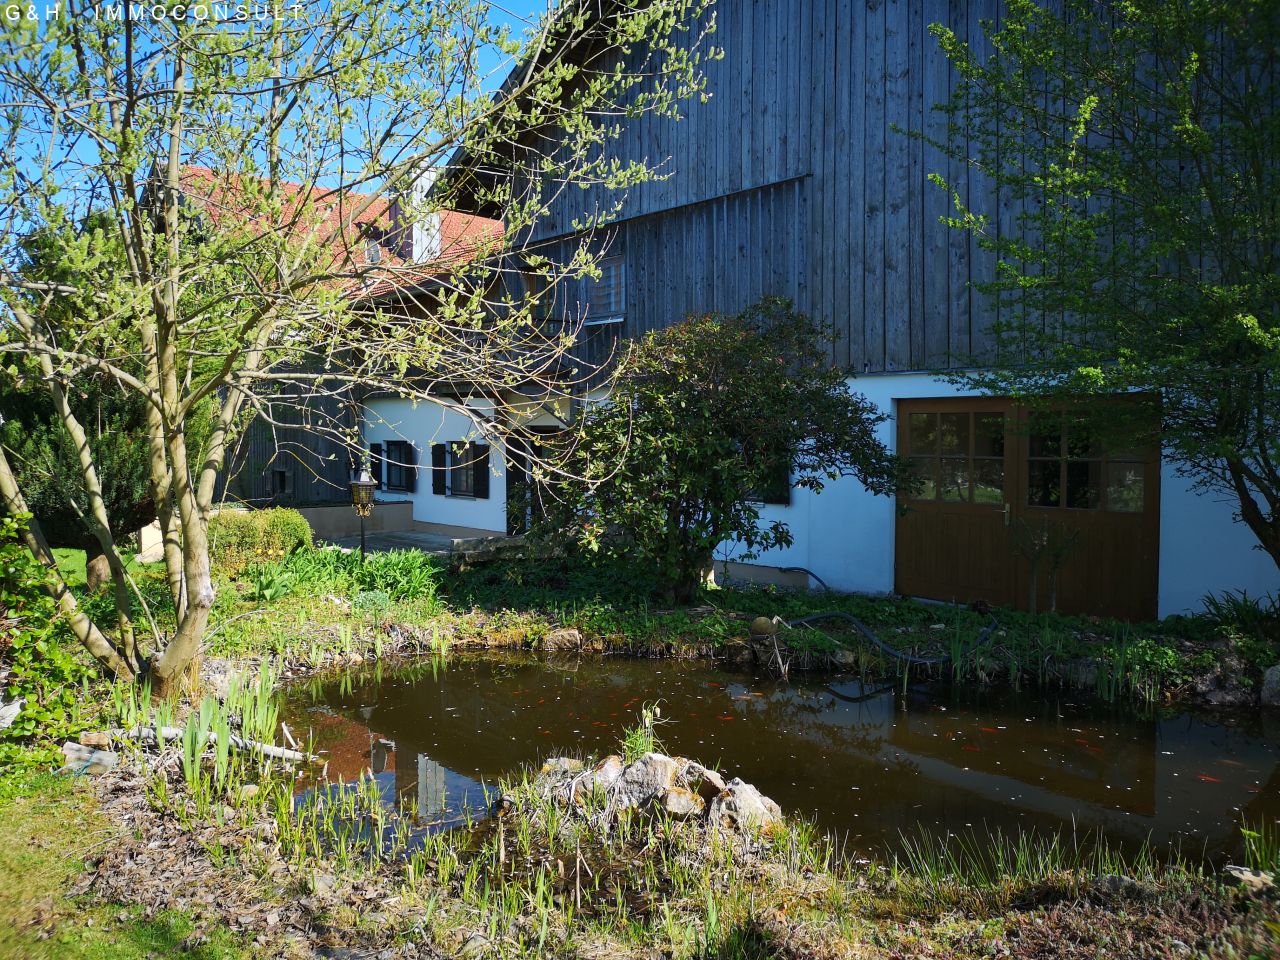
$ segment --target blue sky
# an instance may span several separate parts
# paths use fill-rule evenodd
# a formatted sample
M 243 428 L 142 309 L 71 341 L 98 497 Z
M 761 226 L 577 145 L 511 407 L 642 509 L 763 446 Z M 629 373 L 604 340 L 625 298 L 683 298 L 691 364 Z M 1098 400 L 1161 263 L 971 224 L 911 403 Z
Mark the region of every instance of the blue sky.
M 490 17 L 492 23 L 509 25 L 513 32 L 519 36 L 539 21 L 546 13 L 552 0 L 487 0 L 491 10 Z M 44 156 L 45 141 L 37 139 L 17 145 L 14 158 L 19 167 L 34 176 L 41 166 Z M 485 88 L 496 89 L 510 70 L 512 64 L 502 62 L 495 51 L 490 51 L 481 61 Z M 65 157 L 83 156 L 86 162 L 92 163 L 92 150 L 82 144 L 76 147 L 56 152 Z M 122 2 L 122 0 L 86 0 L 86 5 L 96 9 Z M 266 4 L 272 0 L 216 0 L 216 2 Z M 273 0 L 276 4 L 286 8 L 292 0 Z

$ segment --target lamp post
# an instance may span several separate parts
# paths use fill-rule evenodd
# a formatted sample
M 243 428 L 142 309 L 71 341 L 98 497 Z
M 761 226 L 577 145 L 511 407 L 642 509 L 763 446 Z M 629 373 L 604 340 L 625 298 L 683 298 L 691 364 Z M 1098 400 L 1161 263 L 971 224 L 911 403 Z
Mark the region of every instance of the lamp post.
M 355 509 L 360 520 L 360 547 L 362 564 L 366 558 L 365 527 L 365 520 L 371 513 L 373 505 L 373 497 L 378 485 L 371 477 L 367 468 L 362 468 L 358 478 L 350 482 L 352 504 Z

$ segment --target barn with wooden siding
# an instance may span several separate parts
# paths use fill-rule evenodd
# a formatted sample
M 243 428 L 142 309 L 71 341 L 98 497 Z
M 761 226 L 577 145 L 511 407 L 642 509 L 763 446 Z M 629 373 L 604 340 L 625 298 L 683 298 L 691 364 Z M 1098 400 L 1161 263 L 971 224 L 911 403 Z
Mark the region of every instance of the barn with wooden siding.
M 1050 586 L 1020 551 L 1013 530 L 1051 525 L 1077 540 L 1053 587 L 1060 610 L 1146 619 L 1194 607 L 1209 589 L 1273 590 L 1276 572 L 1226 505 L 1198 496 L 1150 450 L 1076 456 L 1072 437 L 1013 429 L 1020 412 L 1006 399 L 965 396 L 935 372 L 981 365 L 998 311 L 976 288 L 995 275 L 995 255 L 943 222 L 950 200 L 928 177 L 942 173 L 970 206 L 990 214 L 996 229 L 1012 229 L 1019 203 L 930 143 L 948 137 L 947 117 L 933 107 L 948 100 L 957 78 L 928 28 L 943 23 L 980 50 L 987 41 L 980 23 L 1000 17 L 997 0 L 735 0 L 716 4 L 713 42 L 725 55 L 707 64 L 707 102 L 687 104 L 679 121 L 644 115 L 630 122 L 608 149 L 619 158 L 659 162 L 668 177 L 631 188 L 618 216 L 596 238 L 604 251 L 602 276 L 556 292 L 559 308 L 586 322 L 583 350 L 599 358 L 616 342 L 706 311 L 737 312 L 768 294 L 787 297 L 831 329 L 831 361 L 850 371 L 850 384 L 895 416 L 884 438 L 930 477 L 923 494 L 899 505 L 869 495 L 850 479 L 830 486 L 820 495 L 796 489 L 789 506 L 766 507 L 766 518 L 787 520 L 796 543 L 757 562 L 762 565 L 807 567 L 836 588 L 1025 606 L 1036 589 L 1044 606 Z M 577 242 L 575 222 L 618 201 L 605 187 L 561 192 L 530 239 L 546 252 Z M 431 520 L 433 504 L 425 497 L 416 517 Z M 1212 543 L 1213 570 L 1197 562 Z

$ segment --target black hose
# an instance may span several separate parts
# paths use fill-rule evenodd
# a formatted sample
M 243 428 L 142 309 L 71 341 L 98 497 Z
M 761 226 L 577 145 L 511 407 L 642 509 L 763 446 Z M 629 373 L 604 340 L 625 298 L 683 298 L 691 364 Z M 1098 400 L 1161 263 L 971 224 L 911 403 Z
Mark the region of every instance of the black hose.
M 944 664 L 952 660 L 950 656 L 931 658 L 919 657 L 899 651 L 880 640 L 866 625 L 850 614 L 840 611 L 830 611 L 810 615 L 783 622 L 787 627 L 807 626 L 816 622 L 829 619 L 838 619 L 849 623 L 870 643 L 882 652 L 900 661 L 911 665 L 932 666 Z M 963 655 L 970 653 L 987 642 L 1000 624 L 993 616 L 990 623 L 986 626 L 972 645 L 965 650 Z
M 781 572 L 787 573 L 794 572 L 798 572 L 806 574 L 818 583 L 824 590 L 829 592 L 830 588 L 822 578 L 808 568 L 796 566 L 789 566 L 776 568 Z

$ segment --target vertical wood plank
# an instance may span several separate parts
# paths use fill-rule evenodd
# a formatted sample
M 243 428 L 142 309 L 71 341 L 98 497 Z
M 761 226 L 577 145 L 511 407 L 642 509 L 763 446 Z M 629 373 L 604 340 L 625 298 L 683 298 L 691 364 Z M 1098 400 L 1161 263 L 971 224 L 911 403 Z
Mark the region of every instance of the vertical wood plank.
M 912 46 L 908 32 L 910 8 L 919 4 L 910 0 L 888 0 L 885 4 L 885 194 L 884 237 L 885 330 L 884 365 L 887 370 L 901 370 L 910 367 L 912 280 L 912 240 L 918 240 L 911 228 L 910 210 L 911 144 L 903 130 L 911 129 L 913 113 L 910 106 L 909 55 Z
M 949 290 L 950 300 L 948 340 L 949 349 L 948 366 L 961 363 L 970 350 L 972 314 L 970 303 L 970 239 L 966 233 L 956 228 L 948 231 L 949 265 Z M 950 158 L 948 162 L 949 180 L 961 203 L 967 205 L 970 197 L 968 165 L 961 159 Z M 971 4 L 967 3 L 951 9 L 952 25 L 958 36 L 969 37 L 969 22 L 971 18 Z M 967 141 L 968 127 L 963 117 L 957 117 L 950 134 L 953 139 L 953 146 Z M 952 70 L 948 76 L 953 95 L 960 81 Z M 948 201 L 948 213 L 954 214 L 954 202 Z
M 924 370 L 946 365 L 949 350 L 948 329 L 950 267 L 948 257 L 950 228 L 939 221 L 949 213 L 948 195 L 934 183 L 924 182 L 923 187 L 923 311 L 924 347 L 916 365 Z M 950 91 L 949 62 L 931 36 L 923 38 L 923 90 L 924 128 L 927 139 L 941 143 L 946 139 L 946 115 L 935 107 L 947 102 Z M 925 146 L 923 172 L 925 177 L 934 173 L 949 177 L 946 155 L 935 147 Z M 924 25 L 947 22 L 949 0 L 924 0 Z
M 924 0 L 909 0 L 908 47 L 908 124 L 904 125 L 911 134 L 907 141 L 910 170 L 907 180 L 909 232 L 908 250 L 909 258 L 909 351 L 904 363 L 906 369 L 921 369 L 925 367 L 924 268 L 924 195 L 928 185 L 924 182 L 923 161 L 924 143 L 920 138 L 924 129 L 924 73 L 923 54 L 926 44 L 924 17 Z
M 982 286 L 995 280 L 995 256 L 993 252 L 983 248 L 976 237 L 970 241 L 971 268 L 970 273 L 972 287 L 970 296 L 971 322 L 970 362 L 981 362 L 991 342 L 989 331 L 995 316 L 992 299 L 982 291 Z M 969 23 L 970 44 L 975 54 L 984 62 L 991 56 L 992 48 L 983 25 L 994 23 L 998 13 L 997 0 L 972 0 Z M 992 229 L 998 229 L 998 198 L 994 179 L 973 168 L 970 180 L 970 208 L 989 217 Z
M 865 50 L 866 86 L 863 152 L 865 176 L 864 268 L 862 272 L 864 280 L 863 302 L 864 306 L 863 347 L 858 369 L 862 371 L 883 369 L 886 337 L 886 307 L 885 288 L 887 267 L 885 226 L 886 176 L 885 156 L 886 106 L 886 0 L 868 0 Z

